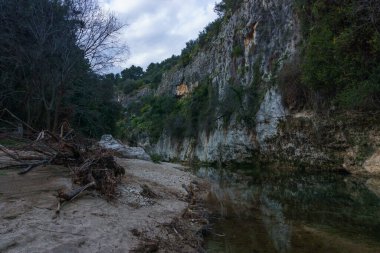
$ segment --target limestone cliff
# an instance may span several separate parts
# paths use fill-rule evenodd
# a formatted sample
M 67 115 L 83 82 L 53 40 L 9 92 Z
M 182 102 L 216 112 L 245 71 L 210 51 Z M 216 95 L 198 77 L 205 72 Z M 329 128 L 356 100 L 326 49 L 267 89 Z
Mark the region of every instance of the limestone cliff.
M 302 40 L 299 20 L 296 14 L 293 0 L 246 0 L 237 11 L 223 21 L 221 29 L 210 43 L 197 52 L 187 64 L 179 64 L 164 73 L 162 81 L 155 92 L 155 96 L 171 96 L 180 99 L 193 95 L 193 92 L 207 81 L 216 95 L 215 108 L 208 117 L 216 120 L 211 129 L 198 129 L 195 135 L 179 138 L 164 130 L 158 141 L 153 142 L 146 136 L 140 140 L 139 144 L 166 160 L 176 159 L 181 160 L 198 160 L 206 162 L 240 162 L 260 159 L 288 161 L 299 164 L 312 165 L 328 169 L 338 169 L 343 168 L 351 172 L 356 171 L 380 172 L 379 161 L 380 131 L 378 118 L 348 113 L 336 113 L 333 109 L 321 115 L 311 111 L 296 111 L 292 105 L 294 101 L 287 101 L 288 107 L 284 105 L 282 91 L 279 87 L 278 76 L 285 64 L 291 64 L 298 59 L 300 52 L 298 46 Z
M 280 120 L 285 117 L 287 112 L 282 104 L 281 97 L 275 83 L 276 74 L 283 62 L 292 58 L 297 53 L 296 46 L 300 38 L 298 19 L 294 13 L 293 0 L 272 1 L 250 0 L 244 2 L 241 7 L 224 23 L 219 34 L 213 39 L 212 43 L 198 53 L 187 66 L 174 68 L 165 74 L 162 82 L 156 91 L 157 95 L 172 94 L 173 96 L 190 93 L 205 79 L 210 79 L 213 87 L 217 92 L 219 105 L 224 103 L 233 84 L 242 90 L 243 96 L 241 106 L 248 112 L 252 122 L 256 122 L 256 126 L 252 126 L 239 119 L 238 111 L 228 119 L 227 126 L 223 117 L 217 117 L 216 127 L 210 133 L 202 132 L 195 138 L 186 138 L 182 140 L 175 140 L 169 136 L 163 134 L 152 150 L 167 159 L 177 158 L 184 160 L 194 158 L 204 161 L 243 161 L 252 156 L 254 150 L 266 149 L 266 140 L 277 133 L 277 125 Z M 251 108 L 250 97 L 243 93 L 248 93 L 248 90 L 256 90 L 259 94 L 253 102 L 259 104 L 258 109 Z

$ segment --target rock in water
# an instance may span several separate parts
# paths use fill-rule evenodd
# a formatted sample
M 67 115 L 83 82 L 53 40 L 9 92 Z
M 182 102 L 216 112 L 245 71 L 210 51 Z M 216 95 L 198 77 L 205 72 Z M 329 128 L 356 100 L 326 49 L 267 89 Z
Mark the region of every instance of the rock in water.
M 103 148 L 114 151 L 115 152 L 120 156 L 124 158 L 135 159 L 139 159 L 149 161 L 151 161 L 151 157 L 147 154 L 143 148 L 139 147 L 130 147 L 121 143 L 121 142 L 113 138 L 113 136 L 108 134 L 102 136 L 100 142 L 99 140 L 99 145 Z

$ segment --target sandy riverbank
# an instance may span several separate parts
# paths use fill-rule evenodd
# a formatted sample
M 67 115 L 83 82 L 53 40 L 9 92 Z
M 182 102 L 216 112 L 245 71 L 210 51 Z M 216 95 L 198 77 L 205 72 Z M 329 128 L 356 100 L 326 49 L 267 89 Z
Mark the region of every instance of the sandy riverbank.
M 120 187 L 120 196 L 115 202 L 108 202 L 94 192 L 88 192 L 71 202 L 64 205 L 59 216 L 55 217 L 55 211 L 57 203 L 56 197 L 58 189 L 74 187 L 71 182 L 69 169 L 55 166 L 39 168 L 23 176 L 17 175 L 17 170 L 0 170 L 0 252 L 29 252 L 180 252 L 198 252 L 201 248 L 201 238 L 198 233 L 207 222 L 204 212 L 197 204 L 193 194 L 198 195 L 205 193 L 206 186 L 200 180 L 184 170 L 180 165 L 166 163 L 158 164 L 140 160 L 118 159 L 119 163 L 126 168 L 126 175 Z

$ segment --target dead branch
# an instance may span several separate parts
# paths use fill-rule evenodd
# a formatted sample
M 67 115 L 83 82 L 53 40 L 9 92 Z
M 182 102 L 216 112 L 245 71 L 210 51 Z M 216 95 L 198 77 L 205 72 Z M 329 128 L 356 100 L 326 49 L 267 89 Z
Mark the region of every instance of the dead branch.
M 20 175 L 26 174 L 27 173 L 31 171 L 32 169 L 41 165 L 45 163 L 44 162 L 40 163 L 27 165 L 29 166 L 23 170 L 17 173 Z
M 70 192 L 66 192 L 62 191 L 59 192 L 58 197 L 62 200 L 59 202 L 67 201 L 71 201 L 77 197 L 80 194 L 87 189 L 91 187 L 97 186 L 95 185 L 97 184 L 93 181 L 84 186 L 74 190 Z
M 19 161 L 21 161 L 19 157 L 16 155 L 12 153 L 2 145 L 0 143 L 0 150 L 6 154 L 8 156 L 14 160 L 17 161 L 21 162 Z
M 6 108 L 5 108 L 1 111 L 6 112 L 11 116 L 11 117 L 15 119 L 19 122 L 21 123 L 34 132 L 37 133 L 38 131 L 36 130 L 28 124 L 27 123 L 23 121 L 19 118 Z
M 142 190 L 140 194 L 145 197 L 150 198 L 158 198 L 159 196 L 151 190 L 148 186 L 149 185 L 144 184 L 139 186 L 143 187 L 142 188 Z
M 30 142 L 21 148 L 17 148 L 18 154 L 15 148 L 12 150 L 0 145 L 0 150 L 7 156 L 13 160 L 12 164 L 5 168 L 23 168 L 18 174 L 23 175 L 40 166 L 55 165 L 61 165 L 72 168 L 73 174 L 73 182 L 83 186 L 72 193 L 61 193 L 58 198 L 69 201 L 74 198 L 89 187 L 93 187 L 109 200 L 117 196 L 117 186 L 125 172 L 124 168 L 117 164 L 112 155 L 99 147 L 91 147 L 92 142 L 78 138 L 65 139 L 74 133 L 73 129 L 69 129 L 66 133 L 62 126 L 59 134 L 54 133 L 46 130 L 39 132 L 37 139 L 28 141 Z
M 52 162 L 56 157 L 56 155 L 54 156 L 48 160 L 45 160 L 34 164 L 30 164 L 27 168 L 17 174 L 21 175 L 25 174 L 29 172 L 34 168 L 42 165 L 45 166 L 51 164 Z
M 56 218 L 59 214 L 62 207 L 65 202 L 68 202 L 73 200 L 78 196 L 84 191 L 89 188 L 92 187 L 96 186 L 96 184 L 94 181 L 84 186 L 70 192 L 65 192 L 62 190 L 58 192 L 58 201 L 57 208 L 55 212 L 56 216 L 52 218 Z

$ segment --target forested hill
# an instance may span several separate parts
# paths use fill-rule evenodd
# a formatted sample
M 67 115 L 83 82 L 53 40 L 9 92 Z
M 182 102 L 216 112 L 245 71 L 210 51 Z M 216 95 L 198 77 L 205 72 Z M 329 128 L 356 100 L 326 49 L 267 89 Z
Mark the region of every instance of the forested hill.
M 376 115 L 380 108 L 380 37 L 378 28 L 380 24 L 380 3 L 374 0 L 356 1 L 299 0 L 265 1 L 252 0 L 238 1 L 223 0 L 215 8 L 220 17 L 202 31 L 197 39 L 189 41 L 179 57 L 174 56 L 160 64 L 151 64 L 146 71 L 134 66 L 124 70 L 119 78 L 117 91 L 126 108 L 125 118 L 118 123 L 120 136 L 132 143 L 143 146 L 167 160 L 171 159 L 211 161 L 245 161 L 261 155 L 288 159 L 309 163 L 340 163 L 350 147 L 357 146 L 359 151 L 351 156 L 352 164 L 359 165 L 371 154 L 377 144 L 372 137 L 367 134 L 376 123 Z
M 123 27 L 114 16 L 103 11 L 96 0 L 67 0 L 63 1 L 49 0 L 0 0 L 0 112 L 1 118 L 0 127 L 4 130 L 11 128 L 14 120 L 4 109 L 8 110 L 31 127 L 40 130 L 44 129 L 55 130 L 65 121 L 71 122 L 72 127 L 89 136 L 98 136 L 104 133 L 112 132 L 119 114 L 120 106 L 113 101 L 113 76 L 97 74 L 116 61 L 121 60 L 126 51 L 125 46 L 119 41 L 115 41 L 115 36 Z

